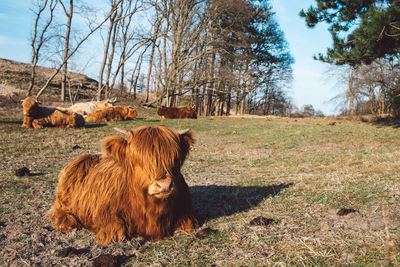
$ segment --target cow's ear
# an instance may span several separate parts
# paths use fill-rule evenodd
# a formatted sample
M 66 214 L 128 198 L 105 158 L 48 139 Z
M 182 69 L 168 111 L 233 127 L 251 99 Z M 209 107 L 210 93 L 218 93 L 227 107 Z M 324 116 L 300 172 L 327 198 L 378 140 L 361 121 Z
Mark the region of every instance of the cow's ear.
M 125 138 L 118 136 L 110 136 L 112 137 L 108 137 L 103 140 L 102 145 L 103 153 L 112 158 L 117 162 L 118 162 L 122 163 L 126 157 L 127 144 L 128 144 L 127 140 Z
M 180 141 L 182 150 L 184 151 L 185 155 L 185 157 L 194 143 L 194 140 L 193 133 L 190 128 L 183 130 L 178 132 L 180 137 Z

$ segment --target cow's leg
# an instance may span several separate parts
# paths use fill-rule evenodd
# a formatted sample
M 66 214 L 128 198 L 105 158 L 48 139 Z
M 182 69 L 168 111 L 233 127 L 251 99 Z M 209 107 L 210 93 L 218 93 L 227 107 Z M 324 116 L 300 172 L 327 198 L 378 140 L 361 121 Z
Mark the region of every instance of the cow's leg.
M 32 124 L 33 118 L 28 116 L 24 116 L 23 121 L 22 127 L 27 128 L 32 128 Z
M 188 232 L 192 232 L 197 225 L 197 220 L 193 217 L 195 216 L 185 216 L 177 220 L 175 229 L 178 230 L 180 230 Z
M 109 219 L 107 224 L 101 223 L 103 224 L 98 227 L 97 226 L 96 236 L 99 241 L 104 245 L 106 245 L 113 241 L 115 242 L 119 242 L 124 240 L 126 236 L 126 229 L 125 224 L 123 220 L 117 216 L 113 216 L 113 217 Z
M 33 129 L 34 128 L 38 128 L 36 129 L 43 128 L 45 124 L 45 121 L 42 119 L 34 119 L 32 122 Z

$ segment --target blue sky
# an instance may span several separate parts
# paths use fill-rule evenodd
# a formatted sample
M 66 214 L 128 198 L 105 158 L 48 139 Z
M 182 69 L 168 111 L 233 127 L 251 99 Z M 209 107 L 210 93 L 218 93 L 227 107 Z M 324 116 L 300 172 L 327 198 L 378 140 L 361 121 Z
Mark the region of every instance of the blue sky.
M 327 115 L 333 114 L 336 106 L 328 101 L 342 92 L 335 88 L 336 82 L 327 76 L 327 71 L 330 65 L 313 59 L 313 55 L 320 53 L 325 53 L 327 48 L 331 46 L 332 42 L 331 37 L 326 24 L 317 25 L 315 28 L 311 29 L 307 27 L 303 18 L 298 15 L 301 9 L 307 9 L 316 2 L 312 0 L 272 0 L 271 2 L 278 22 L 285 35 L 286 40 L 288 41 L 291 53 L 296 61 L 293 66 L 294 74 L 294 80 L 289 95 L 291 95 L 296 105 L 300 108 L 307 104 L 312 104 L 315 109 L 321 110 Z
M 282 29 L 289 44 L 290 51 L 295 60 L 293 67 L 294 73 L 294 79 L 289 94 L 292 98 L 296 106 L 300 108 L 307 104 L 312 104 L 315 109 L 323 111 L 327 115 L 335 113 L 335 106 L 327 102 L 342 91 L 335 89 L 335 82 L 328 78 L 326 72 L 329 65 L 313 59 L 313 55 L 320 53 L 324 53 L 331 44 L 331 38 L 326 25 L 318 25 L 313 29 L 307 28 L 303 19 L 298 16 L 298 14 L 302 8 L 306 9 L 315 2 L 312 0 L 270 0 L 276 14 L 276 18 Z M 29 62 L 31 53 L 29 43 L 33 18 L 30 8 L 32 7 L 32 2 L 28 0 L 0 0 L 0 58 L 5 58 L 23 62 Z M 95 78 L 95 72 L 85 74 Z

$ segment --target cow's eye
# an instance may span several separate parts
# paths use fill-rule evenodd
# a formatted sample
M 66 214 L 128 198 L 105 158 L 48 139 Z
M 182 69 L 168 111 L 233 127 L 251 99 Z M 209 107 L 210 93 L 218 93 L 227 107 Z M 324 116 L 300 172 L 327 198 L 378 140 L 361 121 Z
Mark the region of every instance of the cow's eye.
M 165 179 L 166 177 L 166 175 L 162 175 L 158 176 L 153 180 L 158 181 Z

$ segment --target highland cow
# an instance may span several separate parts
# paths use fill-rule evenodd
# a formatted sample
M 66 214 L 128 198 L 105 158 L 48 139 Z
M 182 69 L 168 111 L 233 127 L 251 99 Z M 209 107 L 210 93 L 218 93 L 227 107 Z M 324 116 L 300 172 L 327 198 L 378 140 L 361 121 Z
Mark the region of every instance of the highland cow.
M 160 106 L 158 109 L 157 114 L 162 118 L 172 119 L 177 118 L 188 118 L 197 119 L 197 111 L 193 108 L 189 106 L 184 108 L 180 108 L 170 107 Z
M 106 121 L 114 121 L 131 120 L 135 119 L 137 115 L 136 109 L 135 109 L 131 107 L 107 107 L 109 108 L 99 109 L 97 110 L 88 115 L 85 119 L 87 122 Z
M 113 100 L 106 99 L 108 100 L 93 102 L 95 101 L 89 102 L 87 102 L 77 103 L 71 106 L 68 110 L 78 113 L 85 116 L 90 114 L 95 111 L 99 109 L 102 109 L 114 106 L 114 105 L 117 100 L 116 98 Z
M 56 127 L 62 128 L 75 127 L 73 128 L 83 127 L 85 123 L 84 118 L 79 114 L 67 110 L 63 110 L 55 107 L 50 107 L 40 106 L 38 102 L 34 99 L 30 97 L 26 97 L 22 102 L 23 109 L 23 113 L 24 117 L 22 127 L 29 128 L 33 128 Z
M 53 221 L 55 229 L 68 232 L 74 228 L 80 229 L 85 228 L 96 234 L 97 239 L 103 244 L 107 244 L 113 241 L 116 242 L 139 235 L 149 240 L 158 240 L 172 235 L 177 230 L 192 231 L 197 224 L 193 210 L 191 197 L 188 186 L 181 172 L 181 168 L 194 141 L 190 129 L 178 132 L 163 126 L 148 127 L 143 126 L 135 130 L 126 131 L 115 129 L 125 133 L 127 137 L 113 136 L 104 139 L 102 143 L 103 154 L 87 154 L 79 156 L 70 162 L 60 173 L 55 202 L 47 216 Z

